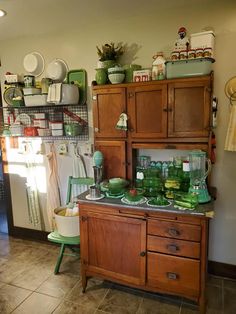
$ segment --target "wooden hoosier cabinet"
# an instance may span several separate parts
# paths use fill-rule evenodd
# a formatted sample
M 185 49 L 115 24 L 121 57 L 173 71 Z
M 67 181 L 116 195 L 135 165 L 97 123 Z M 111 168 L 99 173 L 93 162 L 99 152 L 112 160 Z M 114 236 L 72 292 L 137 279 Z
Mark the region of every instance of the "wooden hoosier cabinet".
M 151 208 L 146 205 L 125 205 L 118 199 L 105 198 L 98 201 L 89 201 L 85 198 L 85 194 L 79 197 L 80 218 L 82 275 L 83 289 L 85 290 L 88 276 L 97 276 L 117 282 L 150 291 L 154 291 L 178 295 L 194 300 L 199 304 L 201 313 L 205 313 L 205 282 L 207 259 L 208 227 L 207 213 L 212 210 L 212 204 L 201 205 L 197 212 L 175 210 L 173 206 L 168 209 Z M 126 177 L 130 180 L 134 179 L 134 172 L 137 153 L 139 149 L 202 149 L 210 154 L 212 75 L 198 77 L 113 85 L 93 86 L 93 109 L 95 140 L 95 148 L 104 154 L 104 162 L 105 178 L 118 177 Z M 115 129 L 121 113 L 126 113 L 128 118 L 127 130 Z

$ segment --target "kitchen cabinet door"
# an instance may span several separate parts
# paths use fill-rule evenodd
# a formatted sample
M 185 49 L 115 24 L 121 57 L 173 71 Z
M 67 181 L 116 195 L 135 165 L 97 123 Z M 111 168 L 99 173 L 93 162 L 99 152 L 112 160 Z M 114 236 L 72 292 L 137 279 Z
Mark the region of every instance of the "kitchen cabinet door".
M 210 129 L 211 105 L 211 99 L 210 78 L 206 79 L 190 80 L 182 82 L 175 82 L 168 84 L 168 137 L 208 137 Z
M 162 138 L 167 136 L 167 85 L 162 83 L 158 84 L 148 85 L 139 86 L 128 88 L 127 96 L 128 98 L 128 102 L 129 130 L 131 133 L 131 138 L 141 138 L 139 139 L 146 138 L 153 139 L 158 138 Z
M 100 140 L 95 142 L 95 149 L 101 151 L 104 157 L 104 161 L 103 165 L 104 169 L 104 173 L 103 177 L 107 179 L 114 177 L 121 177 L 126 178 L 126 145 L 125 141 L 114 141 L 116 140 L 104 141 Z
M 146 258 L 145 254 L 146 248 L 146 221 L 137 218 L 121 217 L 90 212 L 84 209 L 85 205 L 80 208 L 80 225 L 81 247 L 82 274 L 84 283 L 85 282 L 84 277 L 88 277 L 90 273 L 100 275 L 109 279 L 121 280 L 128 283 L 139 285 L 145 285 Z
M 119 119 L 121 113 L 126 112 L 126 88 L 108 88 L 102 89 L 97 89 L 93 91 L 93 116 L 94 124 L 95 138 L 126 138 L 126 131 L 116 129 L 116 125 Z

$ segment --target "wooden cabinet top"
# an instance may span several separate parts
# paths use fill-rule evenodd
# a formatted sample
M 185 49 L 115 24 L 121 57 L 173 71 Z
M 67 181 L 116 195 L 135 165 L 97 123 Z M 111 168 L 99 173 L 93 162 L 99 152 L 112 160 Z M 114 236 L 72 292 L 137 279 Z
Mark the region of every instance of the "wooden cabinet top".
M 147 203 L 136 205 L 127 205 L 122 203 L 121 199 L 117 198 L 108 198 L 106 197 L 97 201 L 95 200 L 87 200 L 86 197 L 88 191 L 83 193 L 78 196 L 78 203 L 89 207 L 89 209 L 104 213 L 108 213 L 117 215 L 118 214 L 132 216 L 139 216 L 140 218 L 145 217 L 164 217 L 168 219 L 178 220 L 182 220 L 186 221 L 191 220 L 206 219 L 211 217 L 213 212 L 213 202 L 205 204 L 199 204 L 198 208 L 194 211 L 188 210 L 180 210 L 176 208 L 172 205 L 167 208 L 149 207 Z
M 114 84 L 96 85 L 96 83 L 94 80 L 92 83 L 92 87 L 94 91 L 103 89 L 118 88 L 126 88 L 142 86 L 155 85 L 160 85 L 174 83 L 181 82 L 185 83 L 186 82 L 191 82 L 206 81 L 213 80 L 213 74 L 209 74 L 211 75 L 202 76 L 198 76 L 182 78 L 169 79 L 161 80 L 156 80 L 144 82 L 136 82 L 128 83 Z

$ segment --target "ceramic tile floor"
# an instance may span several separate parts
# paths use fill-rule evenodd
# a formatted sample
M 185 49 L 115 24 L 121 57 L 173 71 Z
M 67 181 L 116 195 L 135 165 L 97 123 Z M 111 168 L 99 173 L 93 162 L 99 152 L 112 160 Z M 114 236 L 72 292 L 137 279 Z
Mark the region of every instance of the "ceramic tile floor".
M 59 248 L 50 244 L 12 238 L 0 233 L 0 314 L 6 314 L 10 313 L 19 314 L 47 314 L 51 313 L 60 314 L 150 314 L 194 314 L 198 313 L 196 306 L 187 300 L 175 297 L 171 297 L 149 293 L 124 287 L 107 282 L 103 282 L 97 279 L 90 279 L 88 285 L 86 293 L 82 295 L 81 288 L 79 260 L 72 257 L 64 257 L 60 274 L 55 276 L 53 272 L 58 253 Z M 236 314 L 236 281 L 218 277 L 210 276 L 207 284 L 208 302 L 207 314 Z

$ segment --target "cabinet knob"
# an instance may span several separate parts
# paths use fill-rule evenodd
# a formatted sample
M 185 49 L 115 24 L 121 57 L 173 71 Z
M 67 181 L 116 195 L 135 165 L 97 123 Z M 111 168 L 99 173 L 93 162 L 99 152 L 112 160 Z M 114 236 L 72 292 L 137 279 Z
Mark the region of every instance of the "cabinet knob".
M 147 252 L 143 251 L 141 253 L 140 251 L 140 256 L 143 257 L 147 254 L 145 253 Z
M 167 249 L 171 252 L 176 252 L 180 249 L 179 248 L 177 245 L 173 244 L 169 245 L 167 245 Z
M 95 127 L 94 130 L 96 133 L 99 132 L 99 129 Z
M 129 99 L 130 98 L 134 96 L 134 93 L 130 92 L 128 95 Z
M 178 274 L 176 273 L 171 272 L 167 272 L 166 274 L 168 279 L 173 280 L 177 280 L 178 278 Z
M 133 132 L 134 132 L 134 129 L 132 128 L 128 131 Z
M 173 228 L 172 228 L 168 229 L 168 231 L 169 235 L 174 236 L 179 236 L 180 234 L 181 233 L 177 230 Z
M 164 113 L 165 112 L 168 112 L 168 108 L 163 108 Z

